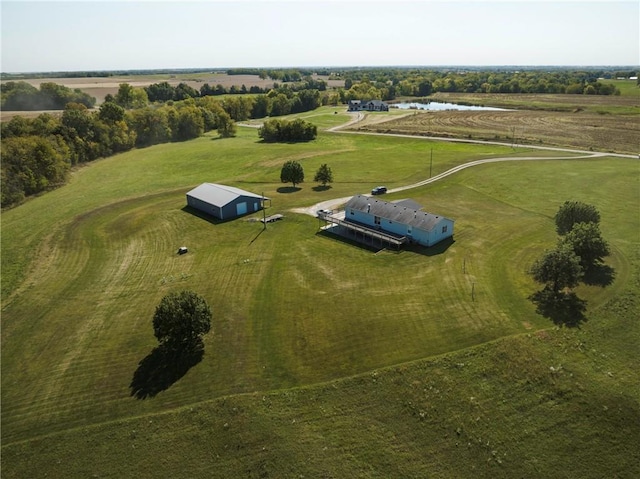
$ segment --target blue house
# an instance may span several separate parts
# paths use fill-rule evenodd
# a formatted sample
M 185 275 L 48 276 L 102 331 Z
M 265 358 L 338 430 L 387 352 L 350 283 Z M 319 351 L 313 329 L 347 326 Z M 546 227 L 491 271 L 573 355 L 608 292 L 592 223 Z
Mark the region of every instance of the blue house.
M 389 108 L 386 102 L 379 100 L 370 100 L 366 101 L 356 100 L 350 100 L 348 103 L 348 111 L 388 111 Z
M 191 190 L 186 194 L 187 204 L 196 209 L 222 220 L 226 220 L 230 219 L 261 210 L 264 206 L 264 200 L 268 199 L 256 194 L 237 188 L 224 185 L 209 183 L 204 183 L 199 186 Z
M 421 211 L 418 204 L 412 201 L 393 203 L 387 202 L 376 198 L 363 195 L 356 195 L 345 204 L 345 222 L 363 226 L 370 229 L 396 237 L 401 242 L 417 243 L 424 246 L 429 247 L 443 240 L 453 236 L 454 228 L 454 221 L 446 217 Z

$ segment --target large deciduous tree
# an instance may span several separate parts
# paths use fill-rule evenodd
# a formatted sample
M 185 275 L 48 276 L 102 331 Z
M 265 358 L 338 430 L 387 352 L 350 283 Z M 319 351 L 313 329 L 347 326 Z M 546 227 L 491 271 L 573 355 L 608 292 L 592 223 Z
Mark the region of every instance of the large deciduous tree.
M 610 255 L 610 250 L 608 244 L 602 237 L 598 224 L 594 222 L 585 223 L 581 222 L 574 225 L 570 231 L 564 236 L 563 240 L 580 259 L 581 266 L 586 271 L 602 262 L 604 257 Z
M 300 163 L 294 160 L 290 160 L 285 163 L 282 168 L 280 178 L 281 178 L 281 182 L 285 183 L 292 182 L 295 189 L 296 184 L 304 182 L 304 173 L 303 168 Z
M 595 206 L 576 201 L 566 201 L 559 209 L 555 216 L 555 221 L 557 233 L 560 235 L 565 235 L 572 229 L 575 224 L 580 223 L 592 223 L 599 224 L 600 220 L 600 215 Z
M 202 336 L 210 331 L 212 314 L 206 300 L 191 290 L 170 293 L 163 298 L 157 307 L 153 319 L 154 333 L 161 345 L 165 345 L 175 350 L 187 350 L 196 347 L 201 340 Z
M 576 287 L 583 275 L 583 270 L 580 264 L 580 259 L 574 252 L 570 246 L 561 242 L 555 250 L 548 251 L 531 266 L 530 273 L 536 282 L 545 284 L 545 288 L 555 293 L 560 293 L 563 289 Z

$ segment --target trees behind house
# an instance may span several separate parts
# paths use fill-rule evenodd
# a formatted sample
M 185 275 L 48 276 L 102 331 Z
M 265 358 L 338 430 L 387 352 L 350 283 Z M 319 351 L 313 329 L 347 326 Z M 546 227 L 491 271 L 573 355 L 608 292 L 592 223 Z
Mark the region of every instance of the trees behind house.
M 329 183 L 333 182 L 333 176 L 331 168 L 326 164 L 322 164 L 317 171 L 314 177 L 314 181 L 322 184 L 322 186 L 326 186 L 328 182 Z
M 295 189 L 296 184 L 304 182 L 304 172 L 302 167 L 300 163 L 294 160 L 286 161 L 281 170 L 281 182 L 285 183 L 292 182 Z
M 154 333 L 160 344 L 176 351 L 191 349 L 198 346 L 201 341 L 203 335 L 210 331 L 212 314 L 210 308 L 205 299 L 189 289 L 179 292 L 173 292 L 163 297 L 154 314 L 153 321 Z

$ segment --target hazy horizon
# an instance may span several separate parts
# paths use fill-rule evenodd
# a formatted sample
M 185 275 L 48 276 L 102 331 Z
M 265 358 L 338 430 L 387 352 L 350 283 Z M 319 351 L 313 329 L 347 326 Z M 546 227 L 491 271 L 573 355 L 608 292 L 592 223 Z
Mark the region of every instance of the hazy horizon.
M 0 70 L 4 73 L 254 68 L 381 67 L 630 67 L 640 65 L 640 4 L 634 0 L 596 2 L 572 0 L 556 1 L 452 1 L 324 0 L 274 1 L 266 0 L 206 1 L 83 1 L 71 2 L 19 0 L 0 2 L 2 44 Z
M 363 69 L 363 70 L 380 68 L 417 69 L 466 69 L 481 70 L 504 69 L 525 69 L 529 70 L 552 69 L 566 69 L 570 70 L 579 69 L 595 70 L 606 69 L 623 69 L 636 70 L 640 69 L 640 64 L 630 65 L 295 65 L 273 66 L 255 67 L 250 65 L 237 67 L 214 66 L 210 67 L 158 68 L 107 69 L 85 70 L 56 70 L 0 72 L 6 75 L 66 74 L 77 73 L 103 73 L 151 72 L 208 71 L 214 72 L 219 71 L 223 72 L 239 68 L 248 69 L 273 70 L 294 69 L 310 70 L 315 69 Z

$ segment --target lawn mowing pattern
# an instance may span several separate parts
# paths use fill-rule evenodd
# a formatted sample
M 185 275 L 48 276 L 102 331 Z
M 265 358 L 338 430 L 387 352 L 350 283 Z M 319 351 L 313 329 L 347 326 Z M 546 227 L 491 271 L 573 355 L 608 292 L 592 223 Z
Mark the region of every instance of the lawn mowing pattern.
M 526 297 L 534 287 L 525 270 L 544 247 L 551 247 L 555 240 L 551 215 L 564 196 L 533 201 L 523 191 L 528 177 L 545 175 L 545 195 L 557 190 L 552 178 L 561 178 L 565 188 L 579 189 L 592 171 L 611 171 L 599 186 L 603 193 L 615 188 L 620 196 L 632 194 L 612 172 L 627 164 L 634 171 L 635 162 L 602 159 L 559 163 L 483 166 L 438 184 L 416 190 L 412 196 L 435 211 L 457 219 L 456 242 L 442 255 L 430 256 L 407 251 L 376 254 L 315 235 L 316 220 L 295 214 L 261 233 L 259 224 L 240 221 L 215 225 L 183 211 L 183 194 L 173 193 L 122 201 L 76 218 L 55 243 L 55 261 L 34 277 L 29 302 L 21 303 L 22 294 L 4 311 L 5 318 L 29 317 L 31 321 L 9 321 L 3 333 L 3 353 L 24 367 L 20 376 L 27 388 L 3 388 L 3 427 L 5 440 L 42 432 L 145 411 L 150 405 L 131 405 L 127 389 L 136 366 L 154 345 L 149 321 L 156 303 L 170 290 L 187 286 L 208 297 L 214 311 L 213 336 L 206 338 L 206 355 L 196 374 L 190 374 L 154 402 L 154 409 L 190 403 L 194 398 L 282 388 L 328 380 L 481 343 L 505 335 L 547 327 L 549 323 L 536 315 Z M 191 253 L 181 258 L 175 255 L 175 246 L 187 242 Z M 598 204 L 605 219 L 615 203 Z M 27 333 L 32 341 L 26 345 L 11 338 Z M 470 300 L 474 282 L 475 301 Z
M 629 289 L 593 316 L 592 327 L 575 330 L 549 330 L 508 338 L 455 353 L 380 370 L 326 384 L 276 392 L 231 396 L 184 407 L 165 414 L 148 415 L 69 431 L 3 447 L 3 477 L 26 477 L 46 470 L 50 475 L 117 477 L 133 474 L 185 477 L 365 477 L 537 477 L 636 477 L 640 456 L 635 445 L 640 437 L 638 395 L 636 346 L 640 330 L 631 315 L 640 313 L 637 297 Z M 635 288 L 640 284 L 636 274 Z
M 415 198 L 431 210 L 457 219 L 456 241 L 443 255 L 427 256 L 408 251 L 373 253 L 316 235 L 317 220 L 295 214 L 261 233 L 261 224 L 242 221 L 214 224 L 182 211 L 186 189 L 169 189 L 180 178 L 152 176 L 166 190 L 155 195 L 130 194 L 80 214 L 63 215 L 45 238 L 50 265 L 34 265 L 26 281 L 3 309 L 3 440 L 5 444 L 75 427 L 156 413 L 230 394 L 284 388 L 337 378 L 465 347 L 506 335 L 548 327 L 549 322 L 535 315 L 526 295 L 535 287 L 525 275 L 526 266 L 542 249 L 521 249 L 528 244 L 551 248 L 555 241 L 551 217 L 566 195 L 589 197 L 609 219 L 605 236 L 626 257 L 633 248 L 637 219 L 621 206 L 637 204 L 638 162 L 608 158 L 519 165 L 487 165 L 461 173 L 440 183 L 394 196 Z M 207 297 L 214 311 L 213 334 L 207 337 L 205 359 L 174 386 L 151 401 L 135 401 L 128 396 L 132 373 L 155 344 L 149 322 L 156 303 L 167 292 L 186 285 Z M 307 184 L 298 196 L 277 193 L 278 183 L 262 184 L 285 205 L 292 206 L 318 198 Z M 387 160 L 397 139 L 368 139 L 365 144 L 380 151 L 387 162 L 379 167 L 392 169 Z M 163 154 L 157 169 L 180 170 L 171 155 Z M 98 196 L 113 194 L 108 187 L 81 201 L 98 204 Z M 187 241 L 191 254 L 178 258 L 174 248 Z M 623 288 L 631 275 L 621 273 L 612 292 Z M 594 308 L 609 301 L 611 292 L 589 302 Z M 79 206 L 60 195 L 67 211 L 79 211 Z M 353 189 L 354 184 L 337 185 L 331 196 Z M 476 281 L 477 301 L 470 301 L 470 283 Z M 228 151 L 229 170 L 237 168 Z M 24 206 L 48 200 L 48 194 Z M 142 186 L 130 179 L 131 191 Z M 397 159 L 412 158 L 403 150 Z M 382 312 L 376 316 L 366 315 L 371 309 Z M 33 217 L 18 217 L 29 224 Z M 533 190 L 530 178 L 538 178 Z M 330 143 L 348 141 L 331 138 Z

